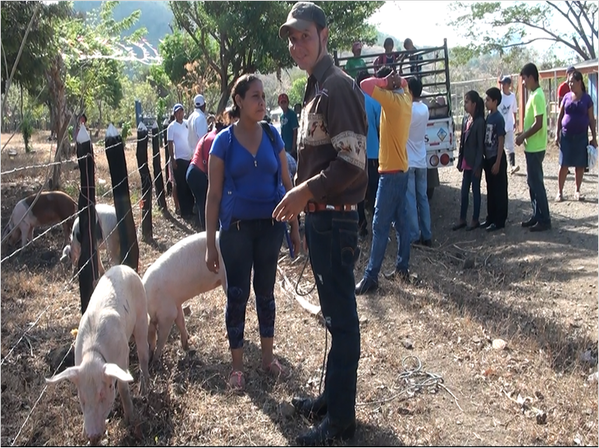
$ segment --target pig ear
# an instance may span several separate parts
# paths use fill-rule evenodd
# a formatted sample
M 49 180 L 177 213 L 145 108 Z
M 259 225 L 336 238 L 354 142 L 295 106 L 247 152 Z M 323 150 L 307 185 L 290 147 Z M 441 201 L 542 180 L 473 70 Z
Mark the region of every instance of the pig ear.
M 128 371 L 122 370 L 118 365 L 111 363 L 106 363 L 104 366 L 104 374 L 107 376 L 112 377 L 120 381 L 129 382 L 133 381 L 133 378 Z
M 79 366 L 71 367 L 66 369 L 62 372 L 50 378 L 45 379 L 47 383 L 53 383 L 58 382 L 62 380 L 68 379 L 74 383 L 76 383 L 79 375 Z

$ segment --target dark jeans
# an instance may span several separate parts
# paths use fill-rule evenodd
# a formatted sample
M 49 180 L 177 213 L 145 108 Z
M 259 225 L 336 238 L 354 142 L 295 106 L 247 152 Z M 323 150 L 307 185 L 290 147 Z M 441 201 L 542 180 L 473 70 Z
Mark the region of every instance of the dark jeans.
M 179 203 L 180 211 L 182 217 L 187 217 L 192 215 L 193 213 L 194 198 L 186 180 L 186 176 L 190 161 L 182 159 L 176 159 L 177 167 L 174 171 L 174 175 L 177 191 L 177 195 Z
M 327 323 L 327 328 L 331 335 L 331 347 L 328 354 L 324 394 L 328 407 L 328 416 L 331 421 L 342 426 L 355 421 L 355 405 L 358 361 L 360 357 L 360 334 L 355 293 L 354 265 L 358 254 L 358 216 L 356 212 L 321 211 L 307 214 L 305 229 L 310 259 L 318 291 L 322 313 Z
M 367 159 L 368 179 L 368 185 L 365 200 L 360 202 L 358 205 L 359 221 L 359 228 L 366 227 L 365 208 L 367 204 L 371 216 L 374 216 L 374 206 L 377 192 L 379 176 L 378 169 L 379 163 L 378 159 Z
M 205 229 L 205 211 L 206 197 L 208 186 L 208 178 L 206 174 L 195 165 L 190 163 L 189 167 L 186 174 L 186 181 L 195 199 L 196 208 L 197 208 L 199 216 L 201 229 Z
M 543 166 L 542 165 L 546 151 L 538 152 L 525 152 L 527 167 L 527 179 L 533 212 L 533 219 L 542 224 L 551 224 L 548 202 L 544 182 Z
M 487 185 L 487 213 L 486 222 L 489 224 L 494 223 L 497 227 L 501 228 L 505 226 L 505 222 L 508 214 L 508 191 L 507 164 L 506 155 L 504 154 L 501 159 L 499 171 L 497 175 L 492 175 L 492 168 L 496 161 L 497 157 L 493 157 L 489 159 L 485 159 L 484 164 L 485 177 Z
M 228 230 L 220 230 L 219 240 L 222 257 L 225 265 L 227 278 L 227 299 L 225 319 L 230 348 L 236 349 L 243 347 L 246 308 L 250 293 L 251 270 L 253 266 L 254 270 L 253 286 L 256 299 L 256 306 L 261 338 L 270 338 L 274 337 L 275 307 L 274 290 L 279 252 L 282 242 L 284 230 L 284 223 L 277 222 L 272 219 L 242 220 L 233 219 Z
M 472 221 L 477 222 L 479 221 L 481 202 L 481 192 L 480 190 L 481 178 L 476 176 L 475 175 L 473 170 L 463 170 L 462 186 L 461 187 L 461 198 L 460 221 L 466 221 L 469 202 L 470 187 L 472 186 L 473 200 L 473 214 Z

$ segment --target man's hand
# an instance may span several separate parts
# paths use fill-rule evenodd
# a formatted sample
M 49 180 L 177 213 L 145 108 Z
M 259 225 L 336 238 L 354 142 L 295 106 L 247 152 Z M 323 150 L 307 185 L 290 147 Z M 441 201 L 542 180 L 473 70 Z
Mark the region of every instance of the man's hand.
M 393 72 L 384 78 L 383 78 L 387 83 L 386 89 L 389 90 L 395 90 L 401 87 L 401 88 L 405 88 L 407 85 L 407 81 L 394 71 Z
M 491 171 L 493 175 L 497 175 L 499 173 L 500 165 L 499 161 L 500 159 L 498 158 L 496 163 L 492 166 L 492 170 Z
M 518 133 L 515 140 L 516 145 L 521 146 L 524 142 L 525 138 L 524 137 L 524 133 Z
M 289 221 L 298 217 L 298 216 L 304 209 L 308 201 L 312 198 L 312 194 L 309 189 L 307 183 L 303 183 L 288 191 L 280 202 L 275 208 L 272 215 L 277 221 Z

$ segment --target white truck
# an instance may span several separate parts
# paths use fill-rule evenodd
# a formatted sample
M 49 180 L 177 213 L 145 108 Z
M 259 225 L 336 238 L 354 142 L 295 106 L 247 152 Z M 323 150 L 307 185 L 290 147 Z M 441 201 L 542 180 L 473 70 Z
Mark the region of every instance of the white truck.
M 429 47 L 393 52 L 395 62 L 387 64 L 405 76 L 417 76 L 423 83 L 422 100 L 429 108 L 430 117 L 427 126 L 425 140 L 427 152 L 428 174 L 428 195 L 431 200 L 435 186 L 439 186 L 438 168 L 444 168 L 453 166 L 456 143 L 451 103 L 448 49 L 446 38 L 442 47 Z M 384 53 L 365 54 L 361 56 L 369 73 L 374 74 L 374 61 Z M 335 50 L 334 57 L 335 64 L 343 68 L 348 60 L 353 58 L 353 56 L 340 57 Z

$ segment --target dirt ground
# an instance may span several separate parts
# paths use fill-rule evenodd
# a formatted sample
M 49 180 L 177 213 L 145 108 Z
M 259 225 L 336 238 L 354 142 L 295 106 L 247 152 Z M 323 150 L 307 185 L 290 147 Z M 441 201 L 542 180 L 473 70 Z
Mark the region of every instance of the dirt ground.
M 582 191 L 585 202 L 573 202 L 573 176 L 568 177 L 564 202 L 556 203 L 557 150 L 551 147 L 545 160 L 545 180 L 550 202 L 553 230 L 534 234 L 519 226 L 530 214 L 523 153 L 516 154 L 521 170 L 509 178 L 509 223 L 499 232 L 451 230 L 459 211 L 460 174 L 455 168 L 440 170 L 441 184 L 431 201 L 434 247 L 414 247 L 411 254 L 411 283 L 407 284 L 381 279 L 378 292 L 358 298 L 362 343 L 358 377 L 358 432 L 349 445 L 598 445 L 598 385 L 587 377 L 597 371 L 598 306 L 597 169 L 585 175 Z M 248 306 L 246 330 L 246 393 L 234 395 L 227 388 L 230 360 L 224 324 L 224 294 L 220 288 L 188 302 L 192 314 L 185 319 L 194 344 L 189 353 L 181 350 L 178 331 L 173 328 L 160 366 L 151 371 L 152 383 L 147 397 L 136 394 L 139 375 L 135 350 L 130 351 L 134 404 L 141 419 L 141 435 L 124 425 L 122 407 L 117 398 L 102 443 L 106 445 L 295 445 L 295 437 L 309 428 L 309 423 L 288 410 L 292 396 L 318 394 L 325 343 L 325 331 L 318 318 L 300 307 L 283 275 L 277 276 L 276 354 L 292 374 L 286 381 L 271 379 L 261 371 L 257 320 L 252 297 Z M 61 263 L 62 229 L 53 229 L 22 252 L 1 262 L 1 345 L 1 445 L 81 445 L 83 422 L 75 387 L 67 382 L 46 386 L 43 378 L 52 375 L 48 353 L 73 342 L 71 331 L 79 325 L 80 305 L 78 282 L 71 268 Z M 44 167 L 8 173 L 12 168 L 47 163 L 50 151 L 45 133 L 34 136 L 35 154 L 25 155 L 20 137 L 15 136 L 1 156 L 1 216 L 3 229 L 16 202 L 43 183 L 49 171 Z M 164 217 L 154 208 L 154 244 L 140 242 L 140 275 L 167 248 L 196 229 L 178 217 Z M 109 191 L 110 179 L 101 143 L 96 143 L 98 197 Z M 292 262 L 282 249 L 280 267 L 290 282 L 296 283 L 304 259 Z M 79 172 L 71 166 L 65 173 L 64 190 L 77 199 Z M 359 280 L 367 262 L 370 238 L 361 242 L 362 253 L 355 272 Z M 396 244 L 393 235 L 382 271 L 392 270 Z M 128 172 L 135 170 L 135 145 L 130 138 L 127 147 Z M 421 361 L 423 375 L 402 379 L 415 360 Z M 129 189 L 139 196 L 140 176 L 135 172 L 129 178 Z M 307 291 L 312 283 L 309 267 L 299 286 Z M 437 375 L 443 379 L 430 387 L 421 382 Z M 492 348 L 498 338 L 508 343 L 504 349 Z M 16 160 L 9 160 L 7 152 L 11 147 L 17 150 Z M 136 227 L 140 227 L 140 209 L 134 208 Z M 486 202 L 483 194 L 481 218 L 485 218 Z M 317 305 L 315 292 L 305 298 Z M 2 260 L 12 251 L 2 246 Z M 112 202 L 109 193 L 98 202 Z

